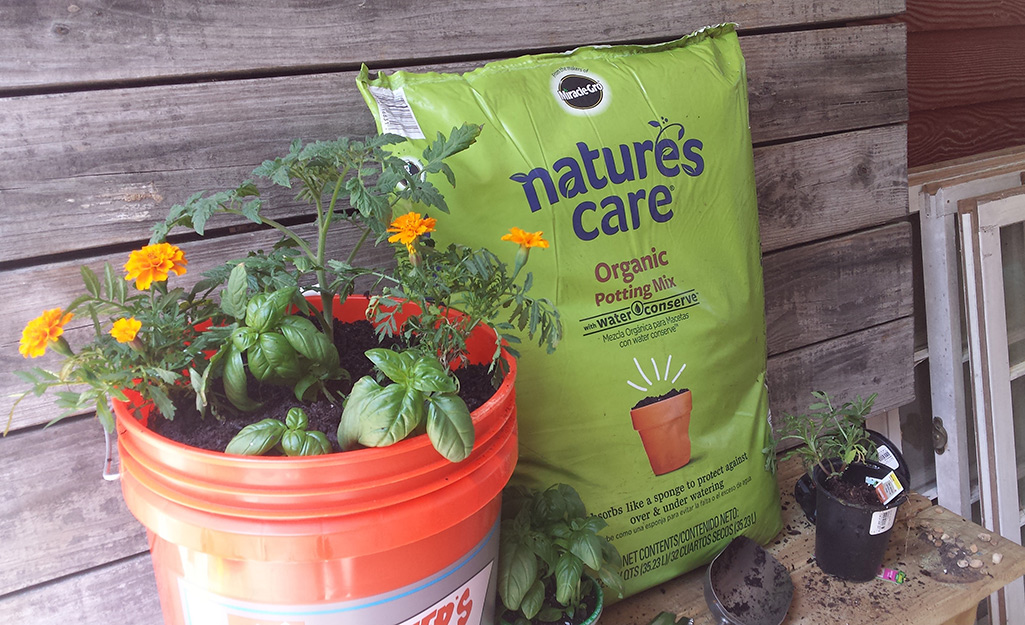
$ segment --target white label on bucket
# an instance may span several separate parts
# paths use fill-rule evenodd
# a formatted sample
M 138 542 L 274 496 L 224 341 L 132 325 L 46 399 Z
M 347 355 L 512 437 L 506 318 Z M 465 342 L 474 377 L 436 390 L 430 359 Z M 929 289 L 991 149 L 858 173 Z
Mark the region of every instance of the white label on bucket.
M 879 511 L 873 513 L 869 530 L 869 535 L 875 535 L 883 533 L 889 530 L 893 525 L 896 517 L 897 507 L 885 510 Z
M 393 90 L 385 88 L 372 86 L 368 88 L 378 105 L 383 133 L 391 133 L 414 139 L 424 139 L 425 136 L 406 98 L 402 89 Z
M 468 625 L 479 625 L 482 619 L 485 596 L 492 566 L 490 563 L 486 568 L 479 573 L 461 588 L 419 614 L 405 621 L 400 625 L 417 625 L 423 623 L 451 623 L 455 625 L 464 623 Z
M 225 596 L 210 589 L 210 573 L 229 576 L 233 566 L 230 562 L 191 552 L 181 547 L 186 577 L 177 577 L 178 595 L 169 599 L 181 601 L 177 607 L 182 615 L 182 625 L 481 625 L 483 615 L 494 612 L 495 586 L 492 574 L 498 553 L 498 519 L 486 537 L 463 557 L 435 574 L 408 585 L 375 595 L 313 603 L 266 602 Z M 322 580 L 324 593 L 330 593 L 329 576 Z M 352 572 L 339 569 L 334 573 L 340 580 Z M 350 596 L 336 590 L 335 597 Z
M 415 604 L 415 595 L 405 594 L 387 598 L 313 605 L 270 605 L 226 599 L 195 587 L 182 585 L 183 605 L 186 625 L 338 625 L 342 624 L 373 625 L 481 625 L 493 563 L 489 562 L 486 566 L 454 591 L 412 617 L 392 621 L 381 609 L 383 604 L 413 600 Z

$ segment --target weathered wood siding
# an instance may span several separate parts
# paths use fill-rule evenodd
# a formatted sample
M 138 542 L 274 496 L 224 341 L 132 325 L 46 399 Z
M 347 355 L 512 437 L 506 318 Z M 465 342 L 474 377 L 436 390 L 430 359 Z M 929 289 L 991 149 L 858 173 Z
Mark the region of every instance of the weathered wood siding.
M 911 244 L 907 221 L 905 33 L 903 24 L 850 25 L 903 12 L 903 0 L 768 0 L 764 2 L 609 0 L 582 5 L 566 0 L 514 0 L 486 5 L 468 0 L 433 3 L 398 1 L 209 3 L 192 0 L 137 3 L 0 0 L 0 273 L 0 415 L 21 386 L 10 372 L 26 366 L 15 349 L 22 325 L 44 308 L 65 304 L 79 288 L 78 265 L 122 262 L 127 251 L 147 238 L 150 225 L 193 191 L 230 186 L 266 158 L 284 152 L 293 138 L 312 140 L 373 133 L 374 124 L 355 88 L 354 74 L 363 61 L 376 70 L 410 67 L 465 68 L 524 52 L 567 49 L 587 43 L 666 41 L 706 25 L 737 20 L 747 61 L 766 287 L 771 402 L 774 413 L 801 409 L 815 387 L 850 395 L 879 391 L 878 409 L 900 406 L 912 397 Z M 161 621 L 143 528 L 125 511 L 118 485 L 99 480 L 104 437 L 89 414 L 40 429 L 55 413 L 44 401 L 29 399 L 20 406 L 8 437 L 0 441 L 3 464 L 0 497 L 0 611 L 11 623 L 155 625 Z M 192 275 L 274 237 L 226 222 L 205 241 L 185 241 Z M 281 214 L 302 217 L 302 207 L 285 203 Z
M 1025 144 L 1025 44 L 1025 4 L 1019 0 L 908 0 L 905 20 L 908 31 L 909 144 L 908 149 L 909 166 L 915 167 Z

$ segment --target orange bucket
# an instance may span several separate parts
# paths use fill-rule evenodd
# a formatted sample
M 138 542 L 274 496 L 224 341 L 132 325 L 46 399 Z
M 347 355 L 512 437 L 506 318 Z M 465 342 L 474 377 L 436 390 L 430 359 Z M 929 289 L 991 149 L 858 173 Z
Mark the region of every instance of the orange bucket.
M 452 464 L 437 453 L 424 435 L 386 447 L 311 457 L 244 457 L 191 448 L 152 433 L 130 404 L 115 401 L 123 494 L 128 508 L 146 528 L 166 625 L 321 625 L 344 622 L 348 625 L 413 625 L 430 616 L 429 622 L 470 624 L 491 623 L 494 611 L 500 495 L 517 462 L 517 438 L 514 396 L 515 361 L 507 358 L 511 370 L 494 396 L 472 413 L 476 434 L 474 450 L 466 460 Z M 471 337 L 470 360 L 486 361 L 494 351 L 494 334 L 484 328 Z M 366 298 L 351 298 L 336 312 L 343 320 L 361 316 Z

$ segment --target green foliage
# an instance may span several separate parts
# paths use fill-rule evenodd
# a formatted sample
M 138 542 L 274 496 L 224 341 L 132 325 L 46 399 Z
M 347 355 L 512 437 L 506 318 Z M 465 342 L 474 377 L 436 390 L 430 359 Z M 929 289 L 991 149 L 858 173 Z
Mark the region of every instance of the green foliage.
M 562 325 L 558 311 L 548 299 L 528 296 L 533 282 L 532 274 L 528 272 L 521 284 L 516 281 L 519 270 L 509 276 L 507 265 L 488 249 L 475 249 L 453 244 L 442 250 L 436 249 L 432 241 L 428 241 L 412 256 L 401 247 L 397 256 L 399 284 L 385 288 L 385 296 L 378 299 L 372 309 L 375 322 L 383 333 L 396 330 L 399 325 L 393 320 L 403 300 L 416 302 L 421 312 L 409 318 L 401 328 L 402 335 L 408 344 L 417 343 L 425 353 L 437 355 L 442 362 L 449 365 L 466 363 L 466 338 L 475 327 L 483 323 L 496 329 L 497 339 L 491 367 L 501 366 L 500 350 L 503 342 L 512 356 L 518 357 L 518 351 L 511 346 L 521 342 L 517 332 L 524 332 L 552 353 L 562 337 Z
M 576 490 L 565 484 L 556 484 L 543 491 L 531 490 L 520 487 L 507 487 L 504 492 L 498 570 L 498 591 L 505 609 L 499 622 L 505 625 L 554 621 L 565 616 L 571 617 L 580 609 L 582 600 L 590 593 L 592 584 L 599 583 L 621 596 L 623 591 L 623 581 L 619 574 L 622 563 L 620 554 L 599 532 L 607 526 L 599 516 L 589 515 Z M 555 603 L 545 603 L 546 590 L 554 591 Z
M 10 414 L 8 424 L 20 400 L 30 395 L 40 396 L 52 389 L 57 389 L 55 403 L 62 411 L 50 425 L 68 416 L 94 410 L 107 431 L 114 430 L 114 417 L 110 407 L 110 399 L 126 400 L 125 389 L 131 389 L 140 393 L 145 401 L 152 403 L 163 416 L 171 420 L 175 414 L 175 399 L 189 393 L 188 369 L 203 366 L 202 352 L 216 343 L 218 336 L 197 331 L 196 325 L 217 315 L 217 305 L 197 287 L 188 292 L 178 288 L 170 289 L 165 281 L 153 282 L 149 290 L 141 291 L 130 288 L 123 277 L 108 262 L 101 277 L 86 266 L 80 269 L 86 291 L 62 311 L 75 315 L 76 319 L 90 321 L 95 333 L 94 340 L 75 351 L 62 337 L 53 347 L 65 357 L 57 372 L 38 367 L 15 373 L 32 387 L 16 399 Z M 129 318 L 137 319 L 145 329 L 128 342 L 120 342 L 109 334 L 114 321 Z
M 288 456 L 308 456 L 332 453 L 331 445 L 324 433 L 319 431 L 308 431 L 308 415 L 300 408 L 290 408 L 284 422 L 270 418 L 245 426 L 229 443 L 225 449 L 226 453 L 244 455 L 262 455 L 275 448 Z
M 248 282 L 245 263 L 238 263 L 231 272 L 227 286 L 221 294 L 221 309 L 226 316 L 235 321 L 221 330 L 230 332 L 229 339 L 222 344 L 218 352 L 218 362 L 223 362 L 223 384 L 226 397 L 236 408 L 245 411 L 256 410 L 260 405 L 249 398 L 246 370 L 258 381 L 292 387 L 296 400 L 313 399 L 320 391 L 331 397 L 325 382 L 344 378 L 347 374 L 340 366 L 339 355 L 331 339 L 305 316 L 290 314 L 290 310 L 305 304 L 305 300 L 294 286 L 267 292 L 248 293 Z M 204 388 L 197 389 L 204 398 L 208 393 L 209 377 L 205 377 Z
M 198 394 L 197 404 L 203 410 L 219 397 L 210 387 L 218 377 L 223 380 L 225 398 L 238 409 L 255 410 L 260 406 L 248 396 L 247 373 L 260 382 L 291 386 L 297 399 L 312 399 L 319 393 L 328 394 L 327 382 L 348 376 L 340 367 L 334 344 L 331 303 L 336 295 L 343 299 L 353 292 L 355 278 L 368 275 L 380 281 L 391 277 L 351 263 L 368 239 L 382 240 L 398 203 L 448 211 L 443 197 L 428 179 L 428 174 L 442 173 L 452 182 L 452 171 L 443 161 L 474 143 L 481 128 L 467 124 L 441 135 L 422 153 L 423 170 L 414 176 L 404 161 L 390 154 L 386 148 L 405 139 L 394 135 L 377 135 L 360 142 L 346 138 L 308 143 L 293 142 L 287 154 L 264 162 L 252 172 L 257 180 L 294 191 L 296 198 L 313 207 L 315 236 L 306 239 L 295 229 L 271 217 L 258 185 L 248 179 L 232 190 L 194 194 L 184 204 L 173 206 L 164 222 L 154 226 L 152 241 L 163 240 L 175 227 L 187 227 L 202 235 L 216 215 L 235 215 L 281 232 L 281 239 L 271 251 L 259 250 L 205 274 L 202 287 L 213 289 L 226 285 L 221 294 L 221 310 L 232 322 L 227 329 L 230 336 L 211 361 L 215 366 L 201 374 L 194 386 Z M 344 260 L 327 257 L 328 238 L 344 221 L 363 233 Z M 300 293 L 302 285 L 310 285 L 321 294 L 321 308 L 311 307 Z M 448 402 L 438 400 L 430 413 L 443 413 Z
M 364 243 L 371 235 L 379 240 L 385 236 L 395 205 L 415 205 L 449 212 L 445 200 L 426 175 L 440 172 L 453 181 L 452 171 L 443 160 L 462 151 L 474 142 L 481 128 L 465 124 L 453 130 L 447 138 L 441 134 L 422 154 L 423 171 L 415 175 L 408 170 L 405 161 L 390 154 L 386 147 L 405 140 L 397 135 L 378 135 L 359 141 L 347 138 L 303 144 L 297 140 L 292 143 L 287 154 L 264 162 L 252 174 L 273 186 L 287 188 L 314 209 L 316 236 L 311 240 L 304 239 L 298 231 L 271 217 L 256 183 L 248 179 L 234 189 L 212 193 L 196 193 L 184 203 L 172 207 L 165 221 L 154 226 L 151 242 L 162 241 L 176 227 L 186 227 L 202 235 L 215 215 L 235 215 L 279 231 L 283 237 L 271 254 L 256 253 L 253 266 L 260 269 L 254 277 L 260 287 L 267 289 L 311 283 L 321 292 L 326 312 L 334 295 L 344 298 L 353 292 L 354 279 L 373 271 L 353 267 L 351 263 Z M 345 260 L 327 258 L 328 235 L 345 221 L 364 233 Z M 330 314 L 308 309 L 307 313 L 326 321 Z M 320 323 L 330 339 L 332 334 L 331 323 Z M 312 274 L 309 280 L 304 280 L 304 274 Z
M 433 445 L 441 455 L 454 462 L 461 461 L 469 455 L 474 443 L 474 429 L 470 413 L 464 401 L 457 396 L 458 384 L 453 375 L 435 358 L 413 349 L 399 352 L 381 348 L 367 350 L 366 355 L 390 383 L 382 385 L 367 375 L 356 382 L 345 404 L 338 430 L 338 440 L 344 451 L 360 445 L 370 447 L 387 446 L 405 438 L 423 425 Z
M 841 474 L 848 464 L 875 458 L 876 447 L 865 429 L 865 421 L 870 412 L 877 395 L 873 394 L 866 399 L 859 397 L 835 407 L 827 392 L 812 391 L 815 401 L 809 405 L 809 412 L 801 415 L 784 414 L 770 449 L 774 450 L 778 443 L 789 440 L 797 441 L 801 445 L 785 453 L 783 459 L 798 455 L 810 475 L 816 464 L 829 474 Z M 840 464 L 830 465 L 825 461 L 839 458 Z M 769 452 L 768 457 L 775 461 L 775 454 Z
M 379 349 L 367 352 L 386 384 L 368 378 L 358 381 L 345 407 L 341 428 L 345 447 L 387 445 L 424 430 L 442 455 L 455 461 L 467 457 L 473 445 L 473 423 L 449 367 L 466 361 L 466 338 L 480 323 L 493 324 L 498 334 L 492 363 L 501 374 L 501 343 L 518 344 L 517 330 L 553 350 L 563 332 L 557 311 L 548 300 L 530 297 L 531 274 L 516 282 L 532 244 L 521 243 L 512 274 L 492 252 L 456 246 L 437 252 L 432 243 L 415 240 L 428 231 L 418 211 L 449 211 L 443 196 L 429 179 L 440 174 L 454 185 L 454 173 L 445 160 L 474 144 L 481 127 L 466 124 L 438 137 L 421 154 L 415 170 L 387 149 L 405 139 L 394 135 L 292 144 L 286 154 L 263 162 L 248 179 L 228 190 L 194 193 L 153 228 L 150 245 L 131 255 L 129 273 L 142 291 L 129 293 L 124 278 L 108 266 L 102 278 L 83 268 L 86 292 L 64 311 L 54 308 L 29 324 L 21 346 L 26 355 L 39 356 L 50 343 L 66 357 L 57 373 L 38 368 L 18 374 L 32 387 L 22 397 L 61 387 L 56 399 L 66 415 L 94 409 L 108 430 L 114 428 L 109 399 L 125 399 L 124 389 L 135 389 L 165 417 L 173 419 L 177 405 L 192 399 L 200 413 L 221 417 L 230 407 L 250 412 L 260 407 L 249 387 L 252 381 L 287 386 L 301 402 L 323 397 L 340 402 L 330 382 L 347 377 L 334 344 L 333 300 L 353 294 L 355 279 L 365 278 L 385 293 L 376 303 L 408 298 L 420 304 L 421 311 L 400 330 L 409 350 L 398 354 Z M 164 241 L 179 227 L 203 236 L 227 216 L 277 231 L 281 237 L 271 250 L 255 250 L 206 273 L 191 292 L 166 288 L 167 273 L 185 274 L 184 251 Z M 317 449 L 309 433 L 271 419 L 253 425 L 232 449 L 263 450 L 277 446 L 285 451 Z M 379 243 L 394 231 L 396 213 L 406 213 L 414 233 L 403 233 L 396 273 L 354 264 L 364 243 Z M 62 336 L 65 311 L 92 320 L 96 338 L 75 353 Z M 309 206 L 307 222 L 281 220 L 265 193 L 285 189 Z M 119 316 L 142 324 L 132 341 L 121 342 L 109 333 Z M 332 236 L 351 236 L 355 229 L 357 240 L 343 259 L 328 256 Z M 399 332 L 394 316 L 375 306 L 374 313 L 388 331 Z M 320 293 L 319 307 L 308 302 L 303 291 Z

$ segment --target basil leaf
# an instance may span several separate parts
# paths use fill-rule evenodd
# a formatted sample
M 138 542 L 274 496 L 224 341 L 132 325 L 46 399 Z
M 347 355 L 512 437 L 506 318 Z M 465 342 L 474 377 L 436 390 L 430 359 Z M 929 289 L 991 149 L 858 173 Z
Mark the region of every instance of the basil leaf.
M 544 596 L 545 595 L 544 586 L 540 579 L 535 579 L 525 595 L 520 605 L 520 609 L 527 618 L 532 618 L 539 613 L 543 606 Z
M 407 389 L 397 384 L 384 386 L 380 393 L 379 401 L 369 410 L 360 417 L 363 423 L 359 441 L 363 446 L 374 447 L 388 446 L 404 438 L 422 421 L 424 399 L 421 393 L 412 389 Z
M 285 315 L 295 290 L 287 287 L 271 293 L 258 293 L 251 298 L 247 305 L 245 319 L 245 324 L 262 333 L 276 329 Z
M 336 348 L 330 341 L 309 319 L 294 315 L 290 315 L 281 320 L 280 329 L 282 334 L 296 351 L 314 362 L 319 363 L 330 369 L 339 367 L 339 356 Z
M 285 425 L 276 419 L 269 418 L 246 426 L 228 443 L 225 452 L 230 454 L 247 455 L 262 455 L 279 443 L 285 431 Z
M 500 548 L 498 579 L 498 590 L 505 606 L 512 610 L 523 608 L 522 603 L 538 574 L 537 562 L 533 552 L 525 543 L 514 541 L 502 541 Z M 534 614 L 527 614 L 530 619 Z
M 251 411 L 256 409 L 261 405 L 248 397 L 246 382 L 246 374 L 241 352 L 232 346 L 229 346 L 227 356 L 224 363 L 223 380 L 226 396 L 233 405 L 242 411 Z
M 286 427 L 291 430 L 305 430 L 308 425 L 308 417 L 304 410 L 297 407 L 293 407 L 288 410 L 285 421 Z
M 224 313 L 236 319 L 240 320 L 245 317 L 248 300 L 248 277 L 244 263 L 238 263 L 230 272 L 226 287 L 221 293 L 220 307 Z
M 338 441 L 343 450 L 350 450 L 361 444 L 361 437 L 365 429 L 365 424 L 370 415 L 374 415 L 382 412 L 387 413 L 396 411 L 402 397 L 401 388 L 394 385 L 383 387 L 369 376 L 365 376 L 356 381 L 347 399 L 344 406 L 338 429 Z M 393 389 L 386 393 L 386 388 Z
M 303 455 L 319 455 L 332 453 L 332 447 L 326 435 L 320 431 L 316 430 L 307 432 L 306 446 L 305 447 L 306 453 Z
M 410 385 L 418 390 L 425 392 L 452 393 L 457 392 L 457 383 L 446 368 L 436 359 L 428 356 L 421 356 L 414 362 L 410 376 Z
M 575 531 L 571 534 L 569 547 L 571 553 L 585 564 L 592 569 L 596 570 L 601 567 L 602 557 L 602 546 L 596 535 L 584 530 Z
M 406 384 L 412 364 L 409 357 L 404 355 L 405 352 L 400 353 L 386 348 L 372 348 L 365 352 L 366 356 L 371 360 L 375 367 L 391 380 L 399 384 Z
M 575 597 L 583 572 L 583 561 L 571 553 L 563 553 L 555 565 L 556 597 L 558 602 L 564 605 L 569 605 Z
M 257 343 L 247 353 L 250 370 L 258 380 L 282 380 L 289 381 L 298 379 L 302 372 L 296 353 L 287 340 L 280 334 L 270 332 L 261 334 Z
M 473 447 L 475 434 L 471 415 L 464 401 L 455 394 L 428 396 L 427 433 L 434 447 L 443 456 L 453 462 L 458 462 L 468 457 Z
M 232 332 L 230 339 L 234 345 L 240 352 L 244 352 L 253 346 L 257 341 L 259 337 L 259 333 L 253 328 L 244 326 L 238 328 Z

